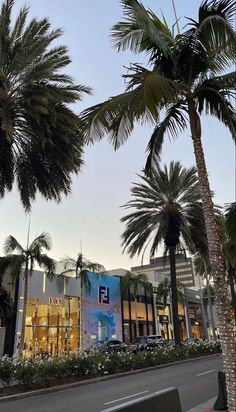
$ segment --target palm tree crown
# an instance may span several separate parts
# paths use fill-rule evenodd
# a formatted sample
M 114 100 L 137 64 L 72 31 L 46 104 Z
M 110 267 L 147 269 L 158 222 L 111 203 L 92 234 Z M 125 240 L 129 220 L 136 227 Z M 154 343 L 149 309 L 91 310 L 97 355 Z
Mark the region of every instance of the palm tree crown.
M 70 273 L 75 273 L 76 277 L 80 277 L 82 285 L 89 293 L 91 290 L 91 285 L 92 287 L 88 274 L 88 272 L 104 272 L 105 270 L 104 266 L 96 262 L 93 262 L 86 258 L 85 257 L 82 253 L 78 253 L 77 258 L 75 259 L 69 257 L 65 259 L 61 260 L 64 266 L 64 268 L 61 274 L 62 275 L 66 275 Z
M 194 251 L 194 242 L 201 242 L 204 235 L 201 230 L 204 224 L 202 208 L 200 197 L 198 181 L 195 168 L 186 169 L 178 162 L 171 162 L 170 167 L 164 166 L 163 170 L 158 166 L 151 177 L 141 176 L 141 183 L 134 185 L 131 189 L 132 200 L 122 207 L 134 209 L 132 213 L 125 216 L 120 220 L 126 224 L 126 228 L 122 235 L 124 249 L 132 256 L 139 254 L 150 244 L 151 245 L 150 254 L 152 258 L 163 240 L 167 251 L 172 246 L 176 247 L 181 244 L 191 251 Z
M 71 173 L 79 172 L 82 162 L 83 138 L 78 131 L 79 121 L 78 117 L 68 106 L 81 99 L 82 92 L 89 93 L 89 88 L 74 84 L 73 79 L 62 71 L 70 62 L 67 47 L 61 45 L 51 46 L 52 42 L 60 37 L 62 33 L 62 29 L 51 29 L 49 20 L 45 18 L 41 20 L 35 18 L 27 23 L 29 7 L 23 7 L 13 23 L 12 20 L 12 10 L 15 0 L 4 0 L 0 12 L 0 94 L 0 198 L 11 189 L 15 180 L 18 186 L 22 203 L 25 209 L 29 209 L 36 192 L 40 192 L 46 199 L 54 199 L 59 202 L 62 194 L 69 194 L 71 182 Z
M 185 32 L 174 35 L 168 27 L 166 21 L 161 21 L 152 11 L 148 10 L 137 0 L 120 0 L 123 7 L 125 20 L 117 23 L 112 29 L 112 36 L 114 47 L 119 51 L 129 49 L 135 53 L 146 52 L 148 56 L 149 68 L 145 68 L 137 64 L 131 64 L 129 73 L 123 76 L 127 85 L 125 92 L 102 103 L 85 110 L 82 115 L 83 123 L 82 128 L 89 142 L 97 141 L 107 134 L 115 149 L 125 142 L 133 130 L 135 121 L 142 121 L 151 122 L 155 127 L 147 148 L 148 157 L 145 170 L 149 172 L 154 162 L 159 160 L 164 138 L 167 133 L 172 140 L 189 125 L 187 116 L 191 108 L 197 117 L 203 113 L 213 115 L 225 124 L 235 139 L 236 133 L 236 112 L 230 98 L 234 96 L 236 81 L 235 71 L 223 75 L 222 71 L 231 67 L 236 58 L 235 45 L 236 38 L 233 18 L 236 8 L 235 0 L 221 0 L 203 1 L 199 9 L 198 20 L 188 19 L 188 28 Z M 160 113 L 164 113 L 164 120 L 160 122 Z
M 121 283 L 122 293 L 126 293 L 129 288 L 131 288 L 135 298 L 137 298 L 137 296 L 140 290 L 140 288 L 145 288 L 150 289 L 151 287 L 150 283 L 148 281 L 147 275 L 142 273 L 135 273 L 128 271 L 127 270 L 125 274 L 121 279 Z

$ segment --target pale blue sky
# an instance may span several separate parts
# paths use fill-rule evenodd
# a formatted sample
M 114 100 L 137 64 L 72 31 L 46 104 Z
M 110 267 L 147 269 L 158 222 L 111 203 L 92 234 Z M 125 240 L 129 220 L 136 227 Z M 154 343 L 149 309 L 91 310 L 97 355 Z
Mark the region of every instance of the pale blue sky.
M 68 255 L 75 256 L 80 247 L 82 238 L 83 253 L 92 260 L 96 260 L 105 265 L 107 269 L 122 267 L 129 269 L 131 265 L 140 264 L 140 258 L 129 259 L 128 255 L 121 255 L 120 238 L 122 227 L 119 220 L 123 213 L 120 206 L 129 200 L 129 192 L 132 182 L 137 181 L 136 174 L 140 172 L 145 162 L 145 148 L 151 132 L 147 127 L 137 127 L 129 141 L 118 152 L 114 152 L 106 140 L 91 147 L 86 148 L 84 157 L 85 165 L 81 173 L 73 179 L 72 194 L 59 205 L 54 202 L 48 203 L 38 197 L 32 208 L 31 236 L 46 230 L 51 234 L 53 242 L 52 256 L 57 259 Z M 123 66 L 128 66 L 130 62 L 145 63 L 145 56 L 135 56 L 127 52 L 118 54 L 111 46 L 109 37 L 110 29 L 122 16 L 121 6 L 118 0 L 31 0 L 26 3 L 31 6 L 31 16 L 49 17 L 53 27 L 63 27 L 64 33 L 60 42 L 68 45 L 73 63 L 67 68 L 77 82 L 91 86 L 94 91 L 93 96 L 87 97 L 74 108 L 78 112 L 124 90 L 121 75 L 124 71 Z M 234 144 L 227 130 L 217 122 L 207 117 L 203 122 L 203 140 L 211 185 L 218 203 L 223 204 L 234 200 L 235 175 L 234 154 Z M 7 235 L 11 234 L 24 244 L 26 240 L 28 218 L 22 208 L 16 190 L 0 201 L 0 249 Z M 188 131 L 176 141 L 166 143 L 163 152 L 163 163 L 169 163 L 172 159 L 179 160 L 187 167 L 194 164 L 190 132 Z M 143 0 L 144 4 L 154 10 L 158 15 L 161 9 L 171 25 L 174 20 L 171 0 Z M 178 15 L 195 17 L 200 0 L 175 0 Z M 16 0 L 16 10 L 25 2 Z M 183 17 L 180 22 L 181 27 L 186 23 Z

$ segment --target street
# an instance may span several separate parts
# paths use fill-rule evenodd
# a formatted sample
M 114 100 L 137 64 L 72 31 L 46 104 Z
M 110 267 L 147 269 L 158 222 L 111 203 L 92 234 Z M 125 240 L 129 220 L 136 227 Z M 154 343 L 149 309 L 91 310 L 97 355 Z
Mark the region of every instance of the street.
M 217 371 L 222 368 L 222 364 L 221 357 L 212 357 L 214 358 L 201 359 L 150 371 L 102 382 L 92 384 L 63 391 L 15 401 L 12 402 L 0 403 L 0 412 L 7 412 L 98 412 L 107 408 L 120 404 L 126 400 L 130 400 L 171 386 L 178 387 L 182 404 L 183 412 L 185 412 L 195 406 L 204 402 L 213 397 L 217 394 Z

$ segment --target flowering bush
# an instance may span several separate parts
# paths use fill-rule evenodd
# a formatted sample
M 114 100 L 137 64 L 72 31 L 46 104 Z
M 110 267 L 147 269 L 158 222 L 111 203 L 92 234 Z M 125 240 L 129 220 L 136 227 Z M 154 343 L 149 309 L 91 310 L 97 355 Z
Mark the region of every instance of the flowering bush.
M 27 387 L 31 387 L 35 385 L 42 386 L 49 386 L 53 384 L 63 383 L 80 378 L 101 376 L 121 372 L 159 365 L 185 359 L 206 355 L 218 353 L 221 351 L 220 346 L 220 342 L 203 342 L 195 345 L 187 345 L 168 347 L 160 347 L 155 350 L 139 352 L 135 354 L 128 352 L 118 352 L 108 353 L 95 350 L 68 357 L 62 357 L 56 358 L 50 357 L 42 359 L 38 358 L 34 359 L 19 359 L 4 357 L 0 358 L 0 382 L 3 387 L 8 387 L 14 384 L 18 384 Z

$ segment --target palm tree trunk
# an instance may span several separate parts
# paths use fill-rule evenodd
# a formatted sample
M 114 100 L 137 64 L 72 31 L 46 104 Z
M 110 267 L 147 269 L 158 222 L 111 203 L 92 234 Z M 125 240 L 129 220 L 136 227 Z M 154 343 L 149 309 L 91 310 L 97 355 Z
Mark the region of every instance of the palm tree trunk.
M 209 249 L 209 256 L 213 274 L 214 283 L 216 294 L 216 308 L 217 322 L 220 334 L 222 349 L 223 362 L 225 371 L 228 397 L 228 412 L 236 412 L 236 346 L 229 298 L 227 285 L 225 279 L 225 273 L 223 253 L 218 234 L 214 213 L 211 190 L 209 184 L 207 171 L 201 139 L 201 128 L 200 119 L 195 109 L 194 101 L 190 99 L 188 106 L 191 131 L 196 163 L 198 172 L 199 182 L 202 199 L 205 222 Z
M 169 249 L 170 265 L 171 285 L 172 310 L 173 320 L 174 337 L 176 345 L 178 345 L 181 343 L 180 330 L 178 311 L 178 296 L 177 287 L 176 274 L 175 253 L 175 247 L 170 245 Z
M 209 280 L 206 270 L 205 272 L 206 281 L 207 293 L 207 299 L 209 307 L 210 321 L 210 323 L 212 328 L 213 340 L 215 341 L 217 337 L 216 335 L 215 328 L 214 316 L 213 312 L 212 301 L 211 291 L 209 285 Z M 205 265 L 205 262 L 204 263 Z
M 228 271 L 228 276 L 231 293 L 232 299 L 232 304 L 234 315 L 235 321 L 235 325 L 236 323 L 236 296 L 234 280 L 233 274 L 233 270 L 231 267 Z
M 135 306 L 135 316 L 136 332 L 136 337 L 140 336 L 139 335 L 139 328 L 138 317 L 137 302 L 137 297 L 134 298 Z
M 203 331 L 204 339 L 209 340 L 207 325 L 206 320 L 205 308 L 204 307 L 203 296 L 201 282 L 200 277 L 198 274 L 199 286 L 201 300 L 202 316 L 202 321 Z
M 19 352 L 19 356 L 22 357 L 23 355 L 25 340 L 25 336 L 26 318 L 27 305 L 28 291 L 28 281 L 29 275 L 28 266 L 28 262 L 26 262 L 26 267 L 24 273 L 24 294 L 23 309 L 22 318 L 21 335 Z

